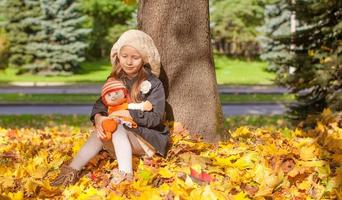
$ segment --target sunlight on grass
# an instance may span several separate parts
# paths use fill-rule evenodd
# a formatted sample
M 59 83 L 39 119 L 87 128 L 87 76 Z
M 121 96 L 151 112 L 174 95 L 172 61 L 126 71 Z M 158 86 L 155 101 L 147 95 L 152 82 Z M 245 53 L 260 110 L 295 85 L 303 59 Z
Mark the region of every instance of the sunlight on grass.
M 241 85 L 272 85 L 272 79 L 276 76 L 273 74 L 265 71 L 267 63 L 260 61 L 245 61 L 237 59 L 234 59 L 222 56 L 214 56 L 215 62 L 216 75 L 218 84 Z
M 265 62 L 257 61 L 247 61 L 229 58 L 224 56 L 218 56 L 214 56 L 215 62 L 216 75 L 218 84 L 241 85 L 271 85 L 275 75 L 264 70 L 267 64 Z M 8 68 L 4 71 L 0 71 L 0 84 L 6 84 L 12 82 L 55 82 L 76 83 L 80 83 L 84 84 L 89 83 L 102 83 L 110 73 L 111 69 L 109 60 L 104 59 L 97 61 L 89 61 L 82 63 L 82 68 L 78 73 L 68 76 L 63 76 L 47 77 L 35 75 L 21 75 L 19 76 L 15 75 L 18 69 L 12 68 Z
M 17 69 L 13 68 L 8 68 L 4 71 L 0 71 L 0 83 L 17 82 L 57 82 L 80 83 L 102 83 L 110 73 L 110 69 L 111 70 L 109 61 L 104 60 L 94 62 L 84 62 L 80 71 L 76 74 L 68 76 L 59 76 L 49 77 L 34 75 L 19 75 L 21 76 L 16 75 Z

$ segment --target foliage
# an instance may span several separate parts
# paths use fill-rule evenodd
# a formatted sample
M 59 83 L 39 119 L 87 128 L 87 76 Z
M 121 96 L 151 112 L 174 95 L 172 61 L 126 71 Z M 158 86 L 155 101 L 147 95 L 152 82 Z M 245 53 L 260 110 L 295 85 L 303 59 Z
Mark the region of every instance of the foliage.
M 89 38 L 90 43 L 90 47 L 86 55 L 93 58 L 108 57 L 111 47 L 113 43 L 118 37 L 120 35 L 130 27 L 128 22 L 132 18 L 132 14 L 136 7 L 137 6 L 130 1 L 125 2 L 121 0 L 81 0 L 82 8 L 82 12 L 86 15 L 91 19 L 91 25 L 92 29 L 93 29 Z
M 60 126 L 42 129 L 24 128 L 20 129 L 0 128 L 0 173 L 0 190 L 3 198 L 19 199 L 36 198 L 91 199 L 234 199 L 266 198 L 283 199 L 332 199 L 341 198 L 342 192 L 342 129 L 338 127 L 330 111 L 326 110 L 314 129 L 305 131 L 299 128 L 293 130 L 287 129 L 269 129 L 265 128 L 253 129 L 241 127 L 232 132 L 230 140 L 216 145 L 204 143 L 197 136 L 192 136 L 178 123 L 170 123 L 172 146 L 166 158 L 155 157 L 149 160 L 134 158 L 135 181 L 131 184 L 123 183 L 115 187 L 111 186 L 105 187 L 110 179 L 109 171 L 117 167 L 116 161 L 111 160 L 106 152 L 102 152 L 87 164 L 84 170 L 84 176 L 74 185 L 66 187 L 52 187 L 49 182 L 57 176 L 59 166 L 76 154 L 85 141 L 90 132 L 76 127 Z
M 271 63 L 273 69 L 277 74 L 276 82 L 291 89 L 296 96 L 297 103 L 290 106 L 291 111 L 289 114 L 295 120 L 300 120 L 305 118 L 310 115 L 316 115 L 322 111 L 324 107 L 330 107 L 337 111 L 342 111 L 342 67 L 341 63 L 342 43 L 342 2 L 337 0 L 328 0 L 320 1 L 316 0 L 300 1 L 293 5 L 286 1 L 280 0 L 270 7 L 268 16 L 272 23 L 268 24 L 269 29 L 266 31 L 268 39 L 265 58 Z M 292 39 L 289 30 L 289 19 L 291 10 L 295 12 L 297 17 L 297 30 Z M 292 52 L 290 48 L 292 43 L 294 47 Z
M 42 0 L 40 3 L 41 15 L 31 20 L 41 28 L 37 33 L 36 37 L 31 38 L 32 42 L 26 46 L 26 50 L 34 55 L 34 63 L 24 66 L 24 70 L 34 74 L 36 73 L 46 75 L 52 75 L 71 74 L 80 68 L 80 62 L 84 61 L 84 51 L 87 45 L 84 41 L 85 37 L 91 30 L 82 27 L 83 22 L 85 21 L 85 17 L 81 15 L 78 9 L 79 5 L 73 0 L 52 1 L 48 0 Z M 32 39 L 37 37 L 37 40 Z
M 269 1 L 258 0 L 212 0 L 211 19 L 212 32 L 214 40 L 214 47 L 217 51 L 226 55 L 237 56 L 248 58 L 256 57 L 260 52 L 259 44 L 256 38 L 258 34 L 257 28 L 263 24 L 264 12 L 264 4 Z
M 22 0 L 7 0 L 2 2 L 3 8 L 3 14 L 5 19 L 4 26 L 7 33 L 10 45 L 9 54 L 9 65 L 19 66 L 33 62 L 34 55 L 30 52 L 26 51 L 26 46 L 31 40 L 30 35 L 35 35 L 40 28 L 29 19 L 31 19 L 39 16 L 40 12 L 39 2 L 36 0 L 20 1 Z
M 291 12 L 288 5 L 285 0 L 280 0 L 273 3 L 274 4 L 269 4 L 265 6 L 265 17 L 263 26 L 259 28 L 262 35 L 258 36 L 258 41 L 259 39 L 262 49 L 262 53 L 260 57 L 262 59 L 268 61 L 268 70 L 270 71 L 277 72 L 277 67 L 276 63 L 271 61 L 284 60 L 290 56 L 289 47 L 279 42 L 284 40 L 284 38 L 288 37 L 290 33 L 290 18 Z M 278 71 L 278 76 L 280 76 L 285 72 L 281 71 Z
M 15 0 L 13 1 L 5 1 L 5 5 L 8 9 L 5 10 L 6 23 L 5 28 L 9 35 L 10 47 L 10 64 L 20 66 L 19 74 L 28 72 L 32 74 L 54 75 L 61 74 L 70 74 L 79 68 L 79 64 L 84 60 L 84 50 L 86 45 L 83 41 L 84 37 L 90 30 L 81 27 L 85 19 L 80 14 L 78 10 L 78 4 L 71 0 L 52 1 L 48 0 L 39 1 L 35 0 L 23 1 Z

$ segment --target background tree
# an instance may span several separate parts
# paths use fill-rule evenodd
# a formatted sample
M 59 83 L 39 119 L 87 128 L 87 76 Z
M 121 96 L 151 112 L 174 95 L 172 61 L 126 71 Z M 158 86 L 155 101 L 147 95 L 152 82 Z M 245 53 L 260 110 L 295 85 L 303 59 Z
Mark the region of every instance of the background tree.
M 82 8 L 82 12 L 89 17 L 90 21 L 89 27 L 92 27 L 92 31 L 89 37 L 89 48 L 87 51 L 87 58 L 95 58 L 108 57 L 111 46 L 118 38 L 123 32 L 129 29 L 130 25 L 130 20 L 132 20 L 132 15 L 136 9 L 136 4 L 128 4 L 121 0 L 81 0 Z
M 269 61 L 274 65 L 274 70 L 277 71 L 277 83 L 284 86 L 289 87 L 296 96 L 297 103 L 290 106 L 290 116 L 297 121 L 305 118 L 310 115 L 315 115 L 319 113 L 326 107 L 331 107 L 336 111 L 341 112 L 342 108 L 342 68 L 341 64 L 342 18 L 342 2 L 337 0 L 325 0 L 321 1 L 315 0 L 308 0 L 306 1 L 298 1 L 294 4 L 287 1 L 278 1 L 275 5 L 283 4 L 288 9 L 296 12 L 297 18 L 297 30 L 292 41 L 289 32 L 281 37 L 275 37 L 274 34 L 268 34 L 270 40 L 274 47 L 266 50 L 281 49 L 287 53 L 277 56 L 269 57 Z M 290 52 L 291 43 L 295 43 L 295 48 Z M 288 71 L 291 66 L 294 70 Z
M 278 65 L 277 66 L 277 62 L 283 62 L 288 59 L 291 59 L 289 44 L 288 40 L 290 36 L 290 20 L 291 12 L 286 0 L 277 0 L 271 4 L 266 5 L 264 11 L 264 17 L 265 17 L 263 26 L 258 29 L 262 34 L 258 38 L 259 41 L 262 48 L 262 53 L 260 56 L 261 59 L 268 61 L 269 65 L 267 70 L 277 73 L 278 79 L 274 81 L 278 84 L 282 84 L 276 81 L 282 80 L 281 76 L 286 76 L 289 68 L 283 68 Z
M 24 66 L 25 72 L 36 73 L 46 75 L 71 74 L 80 68 L 80 64 L 84 59 L 84 52 L 87 45 L 84 40 L 86 35 L 90 32 L 90 29 L 83 28 L 82 25 L 86 17 L 81 15 L 78 8 L 78 4 L 71 0 L 49 1 L 51 0 L 40 0 L 41 15 L 31 20 L 38 25 L 40 29 L 35 36 L 32 36 L 31 41 L 26 47 L 26 50 L 34 55 L 34 62 Z
M 168 105 L 167 110 L 167 119 L 182 122 L 193 133 L 200 133 L 207 140 L 213 140 L 218 139 L 223 130 L 223 117 L 218 94 L 210 40 L 209 19 L 209 4 L 208 0 L 187 1 L 177 0 L 170 1 L 166 0 L 140 0 L 138 11 L 138 27 L 150 35 L 154 40 L 159 51 L 160 51 L 162 64 L 164 70 L 161 76 L 166 89 L 167 101 Z
M 258 56 L 260 52 L 259 43 L 257 39 L 258 34 L 257 27 L 263 25 L 264 19 L 264 6 L 267 1 L 263 0 L 213 0 L 211 5 L 211 24 L 214 43 L 214 50 L 222 54 L 232 56 L 250 58 Z
M 32 63 L 34 55 L 30 52 L 26 51 L 26 46 L 30 41 L 30 35 L 35 35 L 39 29 L 32 21 L 26 19 L 38 17 L 40 14 L 39 0 L 29 0 L 25 1 L 19 0 L 6 0 L 2 1 L 3 17 L 5 21 L 3 25 L 8 37 L 8 40 L 10 44 L 9 51 L 9 64 L 15 66 L 20 67 L 25 64 Z

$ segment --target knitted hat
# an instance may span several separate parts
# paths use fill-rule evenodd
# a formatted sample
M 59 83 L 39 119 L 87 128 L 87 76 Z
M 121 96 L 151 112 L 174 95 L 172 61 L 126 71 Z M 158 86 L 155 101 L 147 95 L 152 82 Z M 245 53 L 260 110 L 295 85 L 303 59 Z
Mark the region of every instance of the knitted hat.
M 124 92 L 126 98 L 128 97 L 128 93 L 127 89 L 124 84 L 121 81 L 110 79 L 103 85 L 101 93 L 101 97 L 104 103 L 105 101 L 106 103 L 105 99 L 105 95 L 110 92 L 120 90 L 122 89 Z
M 115 65 L 115 61 L 122 47 L 127 45 L 133 47 L 138 50 L 142 57 L 145 65 L 147 62 L 151 67 L 151 72 L 158 77 L 160 73 L 160 56 L 158 50 L 155 45 L 151 37 L 145 33 L 139 30 L 129 30 L 125 32 L 124 32 L 113 46 L 111 50 L 110 57 L 113 67 L 117 67 Z

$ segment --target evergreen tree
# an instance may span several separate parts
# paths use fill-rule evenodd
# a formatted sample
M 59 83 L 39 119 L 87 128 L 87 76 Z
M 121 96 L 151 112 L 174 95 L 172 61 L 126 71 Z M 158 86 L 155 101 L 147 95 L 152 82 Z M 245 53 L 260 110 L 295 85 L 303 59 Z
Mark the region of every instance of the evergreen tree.
M 38 17 L 40 13 L 39 0 L 25 0 L 27 1 L 19 0 L 5 0 L 2 2 L 3 8 L 3 17 L 5 18 L 4 27 L 7 33 L 8 39 L 10 44 L 9 55 L 9 64 L 20 67 L 25 64 L 33 62 L 34 55 L 30 52 L 26 52 L 26 46 L 30 41 L 30 35 L 35 35 L 40 28 L 30 20 L 27 19 Z
M 291 57 L 290 49 L 286 42 L 290 36 L 290 20 L 291 12 L 287 3 L 286 4 L 287 0 L 279 0 L 271 4 L 265 5 L 264 16 L 264 23 L 262 27 L 259 27 L 259 31 L 263 34 L 257 37 L 259 41 L 262 48 L 262 53 L 260 56 L 260 58 L 269 62 L 268 70 L 274 72 L 278 73 L 278 76 L 284 76 L 288 70 L 282 68 L 278 65 L 276 65 L 276 61 L 283 62 Z M 281 79 L 280 77 L 275 81 L 280 81 Z M 278 84 L 282 83 L 277 82 Z
M 341 47 L 342 33 L 342 2 L 338 0 L 306 0 L 293 3 L 287 1 L 283 2 L 285 8 L 295 12 L 297 17 L 297 29 L 295 35 L 291 36 L 288 32 L 281 37 L 276 37 L 271 34 L 267 34 L 270 38 L 269 47 L 274 46 L 266 50 L 279 50 L 272 56 L 266 56 L 275 67 L 273 68 L 277 73 L 277 83 L 288 87 L 296 95 L 297 103 L 290 105 L 289 115 L 296 120 L 300 120 L 310 116 L 314 116 L 319 113 L 326 107 L 331 107 L 336 111 L 341 112 L 342 108 L 342 74 L 341 55 L 342 51 Z M 292 43 L 296 47 L 291 51 L 290 47 Z M 289 67 L 295 69 L 289 71 Z M 275 5 L 280 5 L 280 1 Z M 281 52 L 278 56 L 275 54 Z
M 73 0 L 59 0 L 55 1 L 47 0 L 40 0 L 41 16 L 29 20 L 39 25 L 40 31 L 30 37 L 30 43 L 26 45 L 26 50 L 34 55 L 34 62 L 24 66 L 25 72 L 36 73 L 46 75 L 71 74 L 79 68 L 80 64 L 84 59 L 84 52 L 87 45 L 84 41 L 85 37 L 90 31 L 90 29 L 83 28 L 82 25 L 85 20 L 85 16 L 81 16 L 78 8 L 78 4 Z

